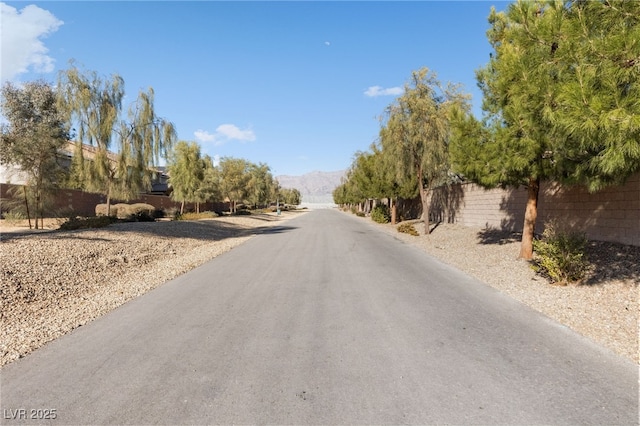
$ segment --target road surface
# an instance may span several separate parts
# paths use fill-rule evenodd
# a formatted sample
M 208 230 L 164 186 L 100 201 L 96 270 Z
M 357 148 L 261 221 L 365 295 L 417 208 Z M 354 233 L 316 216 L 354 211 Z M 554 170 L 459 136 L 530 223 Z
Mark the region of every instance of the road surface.
M 133 301 L 0 370 L 2 422 L 8 424 L 31 423 L 60 424 L 405 424 L 638 424 L 638 367 L 481 283 L 378 230 L 362 220 L 334 210 L 319 210 L 302 215 L 262 234 L 231 251 Z

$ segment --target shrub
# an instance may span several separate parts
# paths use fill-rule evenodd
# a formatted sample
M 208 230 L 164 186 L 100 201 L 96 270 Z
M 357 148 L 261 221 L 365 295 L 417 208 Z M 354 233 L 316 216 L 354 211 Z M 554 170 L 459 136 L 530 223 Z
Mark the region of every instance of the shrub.
M 143 203 L 128 204 L 121 203 L 110 205 L 110 216 L 129 221 L 155 221 L 155 207 L 149 204 Z M 107 216 L 107 209 L 106 204 L 97 204 L 95 210 L 96 216 Z
M 155 221 L 154 213 L 155 211 L 155 207 L 149 204 L 143 203 L 136 203 L 128 206 L 127 204 L 125 209 L 126 215 L 118 215 L 118 217 L 129 221 L 144 222 Z
M 178 218 L 180 214 L 180 209 L 176 207 L 169 207 L 164 210 L 165 217 L 167 217 L 175 220 L 178 219 Z
M 584 255 L 587 240 L 584 234 L 580 233 L 572 233 L 558 230 L 556 224 L 548 223 L 541 239 L 537 239 L 533 241 L 534 253 L 534 258 L 532 264 L 534 270 L 547 276 L 551 279 L 552 283 L 566 285 L 571 282 L 578 282 L 584 278 L 589 264 Z
M 383 204 L 375 206 L 371 214 L 371 219 L 376 222 L 382 224 L 389 223 L 391 219 L 389 210 L 388 206 Z
M 355 216 L 361 217 L 365 217 L 365 213 L 361 211 L 357 211 L 355 214 L 357 215 Z
M 216 212 L 206 211 L 204 212 L 199 213 L 191 212 L 183 213 L 182 215 L 178 214 L 176 217 L 176 220 L 195 220 L 211 218 L 218 217 L 218 215 Z
M 3 218 L 8 222 L 6 223 L 12 224 L 20 222 L 27 219 L 26 214 L 19 210 L 10 210 L 12 211 L 8 211 L 3 214 Z
M 419 236 L 419 233 L 411 223 L 402 223 L 397 227 L 397 231 L 401 233 L 406 233 L 413 236 Z
M 61 224 L 60 227 L 61 230 L 71 230 L 93 228 L 100 228 L 105 227 L 113 223 L 118 222 L 117 218 L 110 216 L 97 216 L 95 217 L 89 217 L 85 218 L 75 217 L 69 219 L 68 221 Z

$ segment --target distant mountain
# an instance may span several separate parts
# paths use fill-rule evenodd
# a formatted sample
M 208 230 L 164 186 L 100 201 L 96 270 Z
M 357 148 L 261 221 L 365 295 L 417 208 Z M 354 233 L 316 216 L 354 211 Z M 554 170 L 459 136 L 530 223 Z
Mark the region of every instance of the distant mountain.
M 345 176 L 346 170 L 330 172 L 315 171 L 299 176 L 293 176 L 283 175 L 275 177 L 283 188 L 294 188 L 299 190 L 302 196 L 303 203 L 333 203 L 332 191 L 341 184 L 342 177 Z

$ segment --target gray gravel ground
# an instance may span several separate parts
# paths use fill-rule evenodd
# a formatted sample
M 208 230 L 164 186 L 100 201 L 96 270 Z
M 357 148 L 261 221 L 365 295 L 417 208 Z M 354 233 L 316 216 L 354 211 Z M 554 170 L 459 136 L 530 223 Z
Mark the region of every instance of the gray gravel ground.
M 301 213 L 286 213 L 282 216 L 261 215 L 192 221 L 117 224 L 104 229 L 23 234 L 2 232 L 0 246 L 0 290 L 1 312 L 0 366 L 26 355 L 46 343 L 96 318 L 128 301 L 240 244 L 263 230 Z M 397 232 L 394 225 L 377 225 L 368 218 L 362 218 L 373 226 L 395 236 L 460 269 L 638 364 L 638 336 L 640 264 L 640 248 L 606 243 L 591 243 L 588 255 L 594 266 L 584 284 L 563 287 L 551 285 L 532 270 L 527 262 L 516 260 L 519 240 L 517 235 L 447 224 L 440 225 L 430 236 L 414 237 Z
M 416 223 L 415 228 L 420 233 L 419 237 L 397 232 L 396 226 L 390 224 L 380 225 L 363 217 L 373 225 L 394 235 L 399 239 L 416 246 L 442 261 L 463 271 L 617 353 L 639 363 L 639 321 L 640 247 L 602 242 L 590 242 L 586 254 L 592 266 L 582 284 L 565 286 L 551 285 L 547 279 L 534 272 L 529 262 L 517 259 L 520 243 L 520 235 L 497 230 L 466 227 L 455 224 L 442 224 L 436 227 L 429 236 L 425 236 L 422 223 Z
M 302 213 L 284 212 L 282 216 L 272 214 L 226 217 L 207 220 L 127 223 L 115 224 L 106 228 L 47 232 L 18 232 L 22 229 L 1 228 L 0 248 L 0 321 L 2 325 L 0 339 L 0 365 L 4 365 L 27 354 L 48 342 L 79 327 L 169 280 L 235 247 L 263 230 Z

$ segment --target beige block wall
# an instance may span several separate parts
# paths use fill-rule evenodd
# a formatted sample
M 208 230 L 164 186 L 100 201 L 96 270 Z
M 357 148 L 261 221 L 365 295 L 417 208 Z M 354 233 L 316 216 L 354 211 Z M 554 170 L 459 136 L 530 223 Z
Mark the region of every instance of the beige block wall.
M 592 194 L 580 187 L 567 187 L 554 183 L 543 183 L 540 191 L 536 232 L 541 233 L 544 229 L 544 223 L 554 220 L 576 231 L 585 232 L 588 238 L 593 240 L 608 241 L 640 246 L 640 172 L 627 179 L 626 185 L 610 187 Z M 518 232 L 522 232 L 527 195 L 526 187 L 504 189 L 496 188 L 488 190 L 474 184 L 464 184 L 456 189 L 437 189 L 432 196 L 431 217 L 437 220 L 459 223 L 466 226 L 498 228 Z

